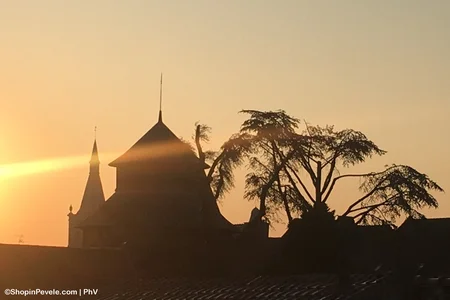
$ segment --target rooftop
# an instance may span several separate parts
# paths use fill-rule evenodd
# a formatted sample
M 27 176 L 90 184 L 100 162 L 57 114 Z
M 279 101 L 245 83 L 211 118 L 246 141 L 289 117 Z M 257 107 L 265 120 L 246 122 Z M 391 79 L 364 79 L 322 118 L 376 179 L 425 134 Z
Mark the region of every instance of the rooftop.
M 220 300 L 225 299 L 250 299 L 254 300 L 263 299 L 278 299 L 282 300 L 299 299 L 321 300 L 330 299 L 382 299 L 384 276 L 377 276 L 373 274 L 355 274 L 350 276 L 348 285 L 344 286 L 337 275 L 319 274 L 304 275 L 280 277 L 278 276 L 261 276 L 242 278 L 218 278 L 202 279 L 198 278 L 170 279 L 152 279 L 130 282 L 119 287 L 113 287 L 109 290 L 102 288 L 99 300 L 130 300 L 134 299 L 147 300 L 181 300 L 187 299 L 191 300 L 210 299 Z
M 202 164 L 203 169 L 204 168 L 210 167 L 200 161 L 188 144 L 182 141 L 163 123 L 161 118 L 157 123 L 134 144 L 131 148 L 118 158 L 109 164 L 111 167 L 118 167 L 122 165 L 127 164 L 145 161 L 151 161 L 160 160 L 166 158 L 175 159 L 179 158 L 188 163 L 195 164 Z

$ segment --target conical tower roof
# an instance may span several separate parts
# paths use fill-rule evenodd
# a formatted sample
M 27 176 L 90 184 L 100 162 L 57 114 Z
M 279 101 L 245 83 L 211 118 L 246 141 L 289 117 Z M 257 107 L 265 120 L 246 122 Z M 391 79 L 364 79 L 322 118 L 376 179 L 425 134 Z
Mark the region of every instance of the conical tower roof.
M 90 170 L 89 175 L 85 189 L 80 207 L 76 215 L 82 217 L 87 217 L 97 211 L 100 206 L 105 202 L 105 198 L 100 177 L 99 170 L 100 161 L 99 160 L 97 145 L 96 140 L 94 140 L 94 144 L 90 161 Z
M 93 148 L 91 156 L 91 158 L 90 162 L 91 166 L 94 165 L 99 165 L 100 163 L 99 158 L 97 145 L 96 140 L 95 138 Z
M 202 162 L 194 153 L 190 146 L 186 143 L 180 140 L 163 122 L 161 112 L 157 123 L 134 144 L 131 148 L 118 158 L 109 164 L 111 167 L 119 167 L 125 165 L 153 161 L 159 161 L 167 159 L 172 160 L 181 160 L 185 163 L 197 165 L 203 168 L 208 168 L 209 166 Z

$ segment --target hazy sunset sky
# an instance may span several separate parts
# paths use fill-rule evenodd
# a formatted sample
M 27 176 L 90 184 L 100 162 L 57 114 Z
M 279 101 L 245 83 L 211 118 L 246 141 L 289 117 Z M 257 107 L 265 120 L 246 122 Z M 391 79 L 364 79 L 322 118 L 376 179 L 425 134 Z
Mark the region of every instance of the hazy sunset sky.
M 315 124 L 334 124 L 337 129 L 353 128 L 361 131 L 389 153 L 354 169 L 358 171 L 381 170 L 386 163 L 408 164 L 427 174 L 446 190 L 450 190 L 450 0 L 375 0 L 371 1 L 331 0 L 290 1 L 242 0 L 202 1 L 198 0 L 118 1 L 0 0 L 0 166 L 0 243 L 16 243 L 21 234 L 26 244 L 67 245 L 68 220 L 67 215 L 70 203 L 78 210 L 88 175 L 88 163 L 96 125 L 103 185 L 107 198 L 113 193 L 115 186 L 115 169 L 106 165 L 124 152 L 157 121 L 160 71 L 164 73 L 164 122 L 179 136 L 190 139 L 197 120 L 213 128 L 213 139 L 206 148 L 216 149 L 238 129 L 244 117 L 237 112 L 243 109 L 273 110 L 282 109 L 295 116 Z M 254 204 L 243 200 L 244 169 L 237 173 L 236 189 L 223 200 L 222 212 L 232 222 L 246 221 Z M 358 196 L 355 184 L 341 184 L 330 204 L 340 212 Z M 450 196 L 439 193 L 440 209 L 426 212 L 429 217 L 450 216 Z M 284 225 L 278 225 L 275 234 L 283 233 Z M 33 169 L 44 171 L 32 174 Z

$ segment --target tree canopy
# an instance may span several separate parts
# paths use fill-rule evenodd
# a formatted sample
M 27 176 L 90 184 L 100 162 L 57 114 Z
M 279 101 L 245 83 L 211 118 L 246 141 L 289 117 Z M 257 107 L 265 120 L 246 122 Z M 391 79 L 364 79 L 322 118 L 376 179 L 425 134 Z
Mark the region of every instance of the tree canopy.
M 379 171 L 360 174 L 342 173 L 350 167 L 364 162 L 374 156 L 381 156 L 387 153 L 361 132 L 351 129 L 337 130 L 332 126 L 313 126 L 289 115 L 284 111 L 268 111 L 244 110 L 239 112 L 248 116 L 241 126 L 240 131 L 223 144 L 219 151 L 203 151 L 202 142 L 209 141 L 210 127 L 197 123 L 194 137 L 199 158 L 211 164 L 207 174 L 216 199 L 222 199 L 226 193 L 234 187 L 234 169 L 245 164 L 248 170 L 245 181 L 245 199 L 259 201 L 261 217 L 269 221 L 276 221 L 278 212 L 282 210 L 286 213 L 289 221 L 297 217 L 306 218 L 310 215 L 320 215 L 334 217 L 334 211 L 329 210 L 328 203 L 338 183 L 347 178 L 359 178 L 362 197 L 354 201 L 342 215 L 352 217 L 357 224 L 387 224 L 394 226 L 397 219 L 402 216 L 409 216 L 415 218 L 425 218 L 420 209 L 438 207 L 438 202 L 431 193 L 435 190 L 442 193 L 443 189 L 426 175 L 409 166 L 392 164 Z

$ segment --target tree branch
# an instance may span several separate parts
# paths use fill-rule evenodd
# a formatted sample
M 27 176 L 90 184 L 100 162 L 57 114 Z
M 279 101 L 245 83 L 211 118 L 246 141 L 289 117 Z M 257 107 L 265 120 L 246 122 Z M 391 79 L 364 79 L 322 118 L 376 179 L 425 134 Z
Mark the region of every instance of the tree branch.
M 216 200 L 218 200 L 222 189 L 224 185 L 224 181 L 221 167 L 220 165 L 219 170 L 219 180 L 214 196 Z
M 327 189 L 331 181 L 332 177 L 333 174 L 336 167 L 336 164 L 338 156 L 336 153 L 331 160 L 330 169 L 326 177 L 325 181 L 323 185 L 323 188 L 321 192 L 324 193 Z M 328 163 L 327 161 L 326 165 Z
M 380 203 L 375 204 L 359 208 L 353 211 L 354 212 L 361 210 L 366 210 L 364 211 L 359 213 L 354 216 L 353 217 L 353 218 L 357 218 L 363 215 L 366 215 L 375 209 L 379 208 L 380 206 L 387 205 L 395 205 L 387 203 L 393 198 L 390 198 Z
M 287 169 L 285 165 L 283 168 L 283 170 L 284 172 L 288 178 L 289 182 L 299 198 L 306 202 L 308 202 L 307 201 L 299 189 L 295 181 L 292 177 L 292 176 Z M 314 201 L 314 199 L 311 199 L 311 194 L 310 196 L 307 190 L 306 191 L 306 192 L 311 201 Z
M 283 202 L 285 208 L 289 223 L 292 221 L 292 216 L 290 210 L 285 193 L 283 193 L 281 183 L 279 174 L 277 174 L 276 182 L 277 182 L 278 191 Z M 277 165 L 277 161 L 276 152 L 279 151 L 279 150 L 275 142 L 273 141 L 271 142 L 272 148 L 272 157 L 274 165 L 275 166 Z
M 305 170 L 306 170 L 310 177 L 312 182 L 313 182 L 313 185 L 316 185 L 317 177 L 309 161 L 307 161 L 301 154 L 300 159 L 300 163 Z M 311 159 L 313 162 L 317 162 L 315 160 Z
M 367 176 L 380 174 L 384 172 L 377 172 L 379 173 L 374 173 L 356 174 L 346 174 L 338 176 L 334 178 L 328 191 L 323 201 L 324 202 L 326 202 L 335 186 L 336 182 L 340 179 L 345 178 L 349 178 L 354 177 L 352 178 L 359 177 L 363 177 Z
M 199 159 L 204 163 L 205 161 L 205 154 L 202 149 L 200 140 L 201 138 L 201 125 L 197 125 L 196 127 L 195 142 L 197 147 Z
M 297 180 L 300 184 L 310 200 L 314 203 L 316 202 L 315 200 L 309 192 L 305 185 L 299 176 L 292 167 L 288 164 L 286 164 L 286 166 L 294 175 Z M 287 173 L 288 173 L 287 169 L 286 172 Z
M 392 225 L 389 221 L 388 222 L 382 213 L 382 215 L 384 219 L 381 218 L 373 214 L 368 214 L 363 218 L 362 216 L 359 220 L 355 221 L 356 226 L 357 225 L 361 224 L 364 220 L 365 217 L 369 216 L 370 215 L 373 219 L 377 219 L 381 224 L 387 224 L 385 223 Z
M 316 184 L 316 175 L 311 165 L 310 160 L 316 163 L 317 163 L 317 161 L 312 159 L 310 154 L 306 155 L 307 159 L 305 157 L 305 153 L 304 155 L 303 150 L 295 149 L 295 148 L 290 151 L 290 153 L 293 153 L 298 154 L 297 157 L 300 161 L 300 163 L 302 166 L 308 173 L 314 185 Z M 282 157 L 283 157 L 283 155 L 280 151 L 278 154 Z
M 380 187 L 383 182 L 383 180 L 380 180 L 371 191 L 367 193 L 367 194 L 356 201 L 351 205 L 348 208 L 344 213 L 343 216 L 345 216 L 353 211 L 352 209 L 356 206 L 362 202 L 366 199 L 373 195 L 376 191 L 380 190 Z M 381 188 L 385 188 L 387 187 L 383 187 Z
M 281 184 L 279 176 L 278 175 L 277 182 L 278 191 L 282 199 L 286 212 L 286 214 L 288 218 L 289 223 L 293 220 L 291 213 L 287 199 L 286 195 L 287 194 L 283 193 Z
M 292 156 L 294 152 L 291 152 L 281 161 L 279 165 L 275 168 L 271 177 L 268 181 L 262 188 L 260 196 L 260 200 L 261 208 L 260 206 L 261 213 L 261 217 L 265 215 L 266 211 L 266 207 L 265 200 L 267 196 L 267 194 L 270 188 L 273 184 L 279 175 L 279 173 L 283 167 Z
M 223 158 L 225 155 L 225 150 L 226 152 L 225 148 L 216 158 L 213 162 L 208 172 L 207 177 L 211 182 L 212 178 L 212 177 L 214 173 L 215 169 L 219 163 Z
M 285 164 L 294 175 L 310 199 L 314 204 L 315 200 L 311 195 L 307 189 L 305 185 L 301 179 L 295 171 L 289 164 L 289 159 L 288 159 Z M 314 186 L 316 183 L 317 178 L 312 170 L 312 168 L 308 162 L 309 170 L 311 171 L 308 171 L 308 167 L 307 169 L 303 163 L 302 165 L 307 171 L 310 175 L 310 177 L 313 183 Z M 282 152 L 278 150 L 278 155 L 283 159 L 287 158 L 286 157 Z M 288 156 L 295 156 L 293 155 L 297 152 L 296 151 L 292 151 L 288 153 Z M 305 160 L 303 156 L 299 156 L 301 160 Z M 290 173 L 288 172 L 285 167 L 285 171 L 288 175 Z

